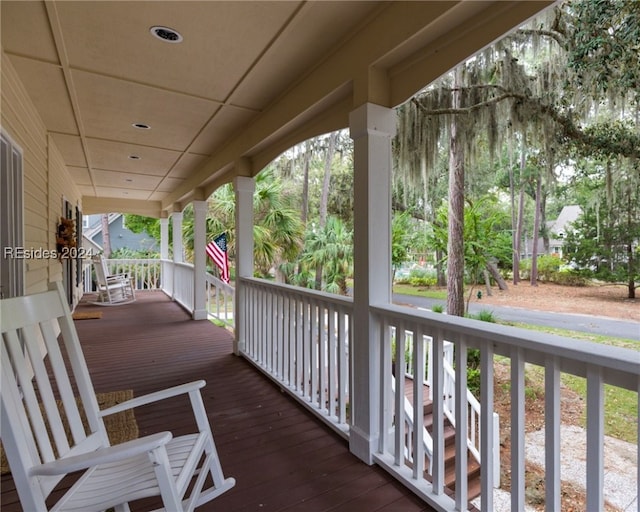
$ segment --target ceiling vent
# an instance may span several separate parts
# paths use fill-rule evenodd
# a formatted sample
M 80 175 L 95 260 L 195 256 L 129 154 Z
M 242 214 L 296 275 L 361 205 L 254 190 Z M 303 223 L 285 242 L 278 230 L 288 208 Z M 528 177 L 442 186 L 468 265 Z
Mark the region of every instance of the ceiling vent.
M 182 35 L 173 29 L 168 27 L 160 26 L 154 26 L 150 28 L 151 34 L 157 38 L 163 41 L 171 43 L 180 43 L 183 39 Z

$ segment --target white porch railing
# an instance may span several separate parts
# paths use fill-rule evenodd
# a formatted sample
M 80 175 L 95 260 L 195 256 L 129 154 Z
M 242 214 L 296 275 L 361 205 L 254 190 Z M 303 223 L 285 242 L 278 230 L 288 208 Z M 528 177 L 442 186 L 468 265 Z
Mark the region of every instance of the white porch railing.
M 193 312 L 194 308 L 194 269 L 192 264 L 186 263 L 174 263 L 173 268 L 174 275 L 173 282 L 173 299 L 184 307 L 188 312 Z
M 376 461 L 439 510 L 468 510 L 467 461 L 468 438 L 477 430 L 480 456 L 482 460 L 481 481 L 482 510 L 494 510 L 495 452 L 499 449 L 493 410 L 493 378 L 494 356 L 504 356 L 511 363 L 511 510 L 524 510 L 525 477 L 525 456 L 524 441 L 526 416 L 525 404 L 524 363 L 542 366 L 545 370 L 545 482 L 547 510 L 560 510 L 560 459 L 562 455 L 560 436 L 560 372 L 587 378 L 587 417 L 586 468 L 587 510 L 600 510 L 603 503 L 604 474 L 603 469 L 604 423 L 603 386 L 607 384 L 638 392 L 640 385 L 640 354 L 636 351 L 591 343 L 457 317 L 451 317 L 389 305 L 372 308 L 381 325 L 380 411 L 390 411 L 380 418 L 380 431 L 391 434 L 381 436 Z M 455 378 L 452 406 L 456 425 L 455 458 L 456 487 L 454 498 L 445 494 L 444 441 L 443 423 L 445 416 L 447 388 L 445 375 L 453 370 L 445 357 L 431 360 L 433 396 L 446 398 L 433 401 L 433 441 L 432 476 L 426 479 L 424 464 L 425 447 L 419 436 L 406 436 L 404 421 L 396 422 L 394 418 L 403 417 L 403 401 L 406 335 L 410 331 L 416 339 L 427 337 L 432 339 L 434 353 L 444 353 L 445 339 L 454 346 Z M 466 374 L 467 351 L 471 348 L 481 349 L 481 393 L 479 426 L 475 427 L 467 405 L 468 390 Z M 417 424 L 423 416 L 423 391 L 425 343 L 413 343 L 411 347 L 414 391 L 411 403 L 414 415 L 413 423 Z M 396 384 L 394 398 L 387 391 L 393 377 L 391 369 L 392 361 L 395 366 Z M 406 453 L 411 453 L 412 465 L 407 464 Z M 395 337 L 394 355 L 391 341 Z M 411 439 L 411 446 L 406 445 L 406 439 Z
M 164 261 L 157 259 L 107 259 L 106 262 L 110 274 L 125 273 L 132 277 L 134 286 L 136 290 L 145 290 L 160 289 L 164 284 L 162 277 L 164 277 L 163 266 Z M 88 293 L 94 291 L 92 265 L 91 260 L 85 260 L 83 281 L 84 285 L 84 292 Z
M 186 263 L 175 264 L 171 260 L 151 259 L 106 259 L 110 274 L 125 273 L 131 276 L 136 290 L 151 290 L 160 289 L 173 298 L 189 311 L 193 313 L 194 303 L 194 284 L 193 265 Z M 205 279 L 207 301 L 206 305 L 209 316 L 217 319 L 229 327 L 233 328 L 234 294 L 235 289 L 207 272 Z M 83 282 L 84 292 L 89 293 L 95 291 L 91 260 L 85 260 Z M 177 280 L 174 285 L 174 274 Z
M 169 260 L 162 260 L 162 289 L 168 297 L 173 297 L 174 277 L 174 265 L 173 261 Z
M 346 298 L 290 286 L 270 283 L 262 280 L 242 278 L 241 283 L 242 298 L 246 313 L 244 317 L 245 346 L 241 349 L 244 356 L 277 382 L 301 403 L 311 410 L 345 438 L 348 434 L 351 367 L 348 349 L 352 332 L 352 301 Z
M 234 328 L 234 309 L 235 291 L 234 287 L 222 281 L 208 272 L 206 275 L 206 288 L 207 292 L 206 307 L 209 315 L 221 322 L 226 326 L 232 329 Z

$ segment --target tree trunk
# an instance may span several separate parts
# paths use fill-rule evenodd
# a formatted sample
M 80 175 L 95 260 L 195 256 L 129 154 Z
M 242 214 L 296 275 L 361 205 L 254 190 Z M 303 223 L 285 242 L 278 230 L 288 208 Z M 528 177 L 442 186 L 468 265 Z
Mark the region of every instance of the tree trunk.
M 337 134 L 337 132 L 334 132 L 329 135 L 328 146 L 325 156 L 323 184 L 319 209 L 319 228 L 322 229 L 325 227 L 327 219 L 328 201 L 332 162 L 334 157 Z M 319 263 L 316 267 L 315 285 L 315 289 L 321 290 L 323 269 Z
M 324 168 L 324 174 L 321 198 L 319 212 L 319 219 L 320 227 L 323 228 L 326 224 L 328 204 L 329 189 L 330 183 L 332 162 L 334 157 L 337 134 L 335 131 L 329 135 L 328 146 L 325 157 Z
M 524 184 L 524 174 L 526 170 L 526 142 L 524 139 L 527 135 L 523 133 L 523 139 L 521 151 L 520 166 L 519 193 L 517 218 L 515 232 L 514 234 L 515 250 L 513 265 L 513 284 L 516 285 L 520 282 L 520 261 L 522 250 L 522 234 L 524 218 L 524 201 L 525 197 Z
M 537 286 L 538 274 L 537 264 L 538 252 L 538 241 L 540 233 L 541 199 L 542 180 L 541 176 L 537 176 L 536 183 L 535 210 L 533 236 L 533 243 L 531 263 L 531 271 L 530 282 L 532 286 Z
M 461 139 L 461 127 L 457 118 L 453 116 L 451 121 L 450 134 L 449 175 L 449 199 L 447 265 L 447 315 L 464 316 L 465 305 L 463 288 L 464 284 L 464 174 L 464 149 Z M 459 88 L 461 84 L 461 67 L 455 70 L 455 80 L 453 96 L 453 108 L 459 108 L 461 101 Z
M 550 246 L 549 233 L 547 229 L 547 217 L 546 215 L 547 197 L 548 194 L 546 186 L 541 187 L 540 212 L 540 219 L 541 235 L 543 240 L 544 254 L 550 254 Z
M 102 214 L 101 217 L 102 239 L 103 251 L 103 255 L 105 259 L 109 259 L 111 255 L 111 243 L 109 229 L 109 214 Z
M 442 263 L 443 255 L 441 249 L 436 249 L 435 253 L 436 261 L 435 265 L 436 269 L 437 287 L 446 287 L 446 278 Z
M 308 207 L 309 197 L 309 180 L 310 164 L 312 149 L 310 139 L 305 142 L 305 150 L 303 158 L 303 183 L 301 203 L 301 220 L 305 231 L 307 223 L 309 206 Z M 302 274 L 302 267 L 301 263 L 298 263 L 298 274 Z
M 515 182 L 512 158 L 511 142 L 513 137 L 510 137 L 509 150 L 509 187 L 511 210 L 512 255 L 512 260 L 513 282 L 515 286 L 519 279 L 519 249 L 516 237 L 517 227 L 516 229 L 518 217 L 516 212 L 515 191 Z
M 635 269 L 635 262 L 633 246 L 633 241 L 630 236 L 627 246 L 627 260 L 628 264 L 627 269 L 629 278 L 628 281 L 628 299 L 635 299 L 635 283 L 634 279 Z M 628 234 L 632 233 L 632 213 L 635 208 L 631 200 L 631 195 L 628 196 L 627 221 L 627 232 Z M 639 112 L 637 108 L 636 113 Z
M 311 156 L 311 144 L 309 140 L 305 143 L 305 150 L 303 164 L 303 187 L 302 194 L 301 219 L 304 226 L 306 226 L 308 215 L 308 207 L 309 185 L 309 172 Z
M 486 292 L 487 296 L 492 296 L 491 284 L 490 280 L 490 276 L 488 271 L 486 267 L 484 270 L 483 268 L 483 277 L 484 279 Z
M 494 263 L 488 261 L 486 268 L 497 283 L 500 290 L 507 290 L 508 288 L 506 281 L 503 279 Z

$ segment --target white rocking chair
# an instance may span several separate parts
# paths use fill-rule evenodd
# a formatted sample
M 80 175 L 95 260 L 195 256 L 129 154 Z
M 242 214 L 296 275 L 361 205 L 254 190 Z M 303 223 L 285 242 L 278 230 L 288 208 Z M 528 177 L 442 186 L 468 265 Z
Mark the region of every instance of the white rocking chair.
M 100 254 L 92 257 L 96 278 L 96 283 L 98 295 L 98 299 L 94 304 L 105 305 L 120 305 L 130 303 L 135 301 L 135 291 L 129 274 L 109 274 L 108 268 L 105 260 Z
M 198 381 L 142 396 L 100 411 L 72 318 L 60 283 L 55 283 L 48 292 L 0 301 L 0 316 L 2 320 L 1 371 L 1 438 L 24 511 L 101 511 L 113 507 L 120 512 L 129 511 L 129 502 L 152 496 L 161 496 L 165 511 L 190 511 L 235 486 L 234 478 L 224 478 L 199 389 L 206 383 Z M 103 420 L 105 416 L 181 394 L 189 395 L 198 432 L 174 438 L 170 432 L 157 433 L 110 447 Z M 52 492 L 66 475 L 82 471 L 81 475 L 69 489 L 64 489 L 64 494 L 53 502 Z M 56 390 L 63 405 L 71 435 L 67 436 L 54 394 Z M 65 368 L 62 351 L 68 355 L 70 369 Z M 86 415 L 88 427 L 83 426 L 81 411 Z M 82 404 L 74 396 L 74 389 L 78 390 Z

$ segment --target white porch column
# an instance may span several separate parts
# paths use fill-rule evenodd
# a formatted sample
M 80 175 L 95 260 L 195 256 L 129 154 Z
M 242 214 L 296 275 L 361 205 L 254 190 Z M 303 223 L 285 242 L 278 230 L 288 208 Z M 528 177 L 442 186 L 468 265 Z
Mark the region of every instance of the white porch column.
M 160 243 L 160 257 L 164 260 L 168 259 L 169 249 L 169 230 L 168 232 L 169 224 L 169 218 L 160 218 L 160 234 L 161 238 Z
M 171 214 L 172 223 L 173 259 L 174 270 L 173 273 L 173 279 L 172 298 L 175 298 L 178 287 L 177 278 L 178 280 L 178 273 L 175 268 L 176 264 L 183 262 L 183 250 L 182 227 L 183 213 L 181 212 L 175 212 Z
M 175 212 L 171 214 L 173 232 L 172 230 L 173 246 L 173 259 L 174 263 L 179 263 L 184 262 L 183 245 L 182 223 L 183 219 L 183 214 L 180 210 L 180 212 Z
M 350 134 L 354 142 L 354 320 L 352 357 L 353 361 L 352 420 L 350 438 L 350 451 L 369 464 L 373 464 L 373 454 L 377 448 L 379 434 L 380 394 L 380 332 L 370 313 L 370 305 L 391 303 L 391 269 L 391 141 L 396 129 L 396 115 L 394 110 L 370 103 L 366 103 L 350 113 Z
M 255 180 L 249 177 L 238 176 L 233 181 L 236 201 L 236 217 L 235 221 L 236 229 L 235 247 L 236 257 L 235 302 L 234 319 L 235 329 L 234 352 L 237 356 L 244 349 L 246 336 L 246 326 L 245 319 L 246 305 L 240 277 L 253 277 L 254 264 L 253 257 L 254 246 L 253 241 L 253 196 L 255 188 Z
M 192 316 L 193 320 L 203 320 L 208 318 L 208 313 L 206 309 L 206 283 L 205 279 L 206 267 L 206 255 L 205 251 L 206 239 L 206 226 L 207 202 L 202 200 L 193 200 L 194 220 L 194 310 Z

